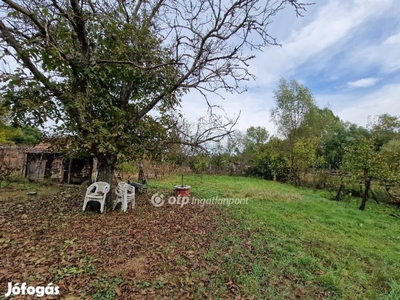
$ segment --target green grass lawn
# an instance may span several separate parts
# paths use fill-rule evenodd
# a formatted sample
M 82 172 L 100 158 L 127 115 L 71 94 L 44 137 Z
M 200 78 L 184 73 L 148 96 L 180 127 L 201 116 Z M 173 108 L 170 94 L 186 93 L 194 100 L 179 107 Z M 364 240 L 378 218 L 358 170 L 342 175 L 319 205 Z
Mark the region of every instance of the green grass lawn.
M 204 257 L 215 265 L 219 271 L 207 286 L 196 288 L 195 297 L 205 296 L 211 290 L 224 295 L 228 289 L 246 297 L 261 299 L 400 299 L 400 220 L 388 215 L 399 210 L 383 204 L 379 205 L 372 201 L 368 202 L 366 211 L 359 211 L 357 198 L 347 202 L 337 202 L 329 200 L 329 196 L 326 192 L 307 189 L 297 189 L 291 186 L 258 179 L 222 176 L 193 175 L 184 177 L 185 184 L 191 185 L 192 196 L 199 198 L 227 197 L 240 198 L 248 198 L 248 205 L 233 205 L 223 208 L 226 217 L 221 218 L 218 229 L 214 234 L 214 243 Z M 176 176 L 162 180 L 151 182 L 152 191 L 169 188 L 180 183 L 180 177 Z M 201 271 L 196 275 L 202 277 Z

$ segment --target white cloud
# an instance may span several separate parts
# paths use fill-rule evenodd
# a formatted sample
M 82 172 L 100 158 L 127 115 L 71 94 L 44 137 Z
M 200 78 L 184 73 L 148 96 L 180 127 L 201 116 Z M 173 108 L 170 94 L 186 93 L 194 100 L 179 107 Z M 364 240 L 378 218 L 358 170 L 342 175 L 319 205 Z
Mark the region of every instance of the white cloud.
M 239 130 L 244 131 L 251 126 L 261 126 L 266 128 L 270 133 L 274 132 L 274 126 L 270 121 L 270 109 L 273 104 L 272 97 L 272 92 L 260 94 L 256 94 L 250 92 L 242 94 L 224 94 L 225 99 L 221 99 L 216 96 L 209 98 L 210 103 L 220 105 L 223 109 L 213 108 L 213 113 L 223 116 L 226 115 L 231 117 L 236 116 L 240 113 L 240 118 L 236 127 Z M 192 122 L 196 122 L 197 118 L 207 114 L 207 108 L 206 101 L 202 96 L 197 93 L 190 93 L 191 98 L 182 102 L 182 111 L 184 112 L 185 118 Z
M 369 116 L 382 115 L 380 114 L 388 113 L 392 115 L 400 116 L 400 85 L 395 84 L 387 85 L 372 93 L 359 97 L 357 102 L 352 101 L 351 105 L 343 109 L 336 112 L 342 120 L 352 122 L 364 126 L 366 126 Z M 337 96 L 339 99 L 340 95 Z
M 356 28 L 370 19 L 380 15 L 390 8 L 394 0 L 358 0 L 350 1 L 328 0 L 312 15 L 305 14 L 305 18 L 312 20 L 305 26 L 299 29 L 294 29 L 291 33 L 282 43 L 282 48 L 277 47 L 269 48 L 262 54 L 257 54 L 256 65 L 257 65 L 256 74 L 258 79 L 264 77 L 266 73 L 279 74 L 284 77 L 291 76 L 294 70 L 301 65 L 309 61 L 316 68 L 323 68 L 325 63 L 321 61 L 314 62 L 317 55 L 324 53 L 324 60 L 328 61 L 330 57 L 342 50 L 346 45 L 346 41 L 352 38 Z M 321 1 L 315 5 L 320 5 Z
M 382 30 L 380 39 L 371 39 L 364 34 L 372 22 L 384 20 L 387 15 L 393 15 L 395 11 L 400 11 L 397 0 L 320 0 L 300 19 L 294 19 L 290 10 L 282 12 L 285 18 L 280 19 L 280 14 L 276 15 L 277 22 L 273 23 L 271 34 L 279 37 L 283 47 L 269 47 L 261 53 L 256 53 L 257 57 L 251 63 L 249 71 L 257 76 L 256 82 L 248 82 L 250 92 L 239 95 L 224 94 L 226 101 L 210 95 L 210 99 L 224 108 L 226 114 L 232 115 L 241 111 L 241 116 L 237 129 L 244 130 L 251 126 L 264 126 L 273 134 L 275 129 L 269 118 L 270 108 L 274 106 L 272 91 L 276 88 L 280 77 L 291 78 L 310 86 L 306 79 L 309 74 L 304 73 L 304 66 L 307 66 L 307 72 L 315 73 L 320 72 L 325 78 L 335 81 L 334 85 L 342 90 L 341 95 L 335 92 L 334 86 L 318 87 L 315 98 L 320 107 L 328 106 L 345 121 L 349 121 L 365 126 L 368 115 L 389 113 L 400 116 L 400 85 L 387 85 L 372 93 L 370 89 L 357 89 L 357 93 L 350 88 L 374 87 L 378 81 L 387 82 L 387 76 L 364 73 L 372 64 L 379 64 L 387 73 L 400 68 L 400 34 L 394 33 L 400 24 L 394 23 L 390 34 Z M 184 101 L 183 111 L 191 116 L 198 115 L 204 111 L 205 100 L 190 93 Z M 336 62 L 346 71 L 338 73 L 338 65 L 331 65 L 332 59 L 339 54 L 341 59 Z M 348 74 L 354 75 L 356 70 L 359 80 L 349 81 Z M 366 90 L 369 94 L 359 95 Z M 303 73 L 298 73 L 301 66 Z
M 397 33 L 392 35 L 388 37 L 380 44 L 374 44 L 355 53 L 353 58 L 356 64 L 370 65 L 374 65 L 378 66 L 381 72 L 387 74 L 391 73 L 400 69 L 400 25 Z
M 348 86 L 352 88 L 356 88 L 369 87 L 373 86 L 380 80 L 377 78 L 365 78 L 355 81 L 351 81 L 347 83 Z

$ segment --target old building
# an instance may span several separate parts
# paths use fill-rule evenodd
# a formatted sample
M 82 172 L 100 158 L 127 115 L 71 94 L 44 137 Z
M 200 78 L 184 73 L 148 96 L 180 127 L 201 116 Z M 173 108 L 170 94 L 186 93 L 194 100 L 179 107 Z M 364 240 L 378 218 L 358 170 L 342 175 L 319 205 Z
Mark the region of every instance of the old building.
M 6 170 L 16 176 L 22 176 L 27 178 L 32 181 L 48 179 L 64 183 L 72 183 L 79 184 L 87 181 L 91 181 L 93 169 L 94 161 L 93 157 L 69 157 L 62 153 L 53 149 L 50 144 L 42 143 L 32 147 L 0 146 L 0 170 Z

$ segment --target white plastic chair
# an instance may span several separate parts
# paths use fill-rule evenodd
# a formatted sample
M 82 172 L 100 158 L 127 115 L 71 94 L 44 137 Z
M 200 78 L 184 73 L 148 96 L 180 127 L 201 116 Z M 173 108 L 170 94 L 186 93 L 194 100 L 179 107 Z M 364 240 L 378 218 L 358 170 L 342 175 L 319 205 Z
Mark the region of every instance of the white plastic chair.
M 127 183 L 123 182 L 119 182 L 115 191 L 116 197 L 115 203 L 114 204 L 113 209 L 115 209 L 119 202 L 120 204 L 121 202 L 121 211 L 127 212 L 128 204 L 131 203 L 131 207 L 133 210 L 135 203 L 135 187 Z
M 83 206 L 83 211 L 85 211 L 88 202 L 91 201 L 99 202 L 100 204 L 100 212 L 103 213 L 106 200 L 107 193 L 109 192 L 110 188 L 110 187 L 109 183 L 105 182 L 95 182 L 88 187 L 86 193 Z

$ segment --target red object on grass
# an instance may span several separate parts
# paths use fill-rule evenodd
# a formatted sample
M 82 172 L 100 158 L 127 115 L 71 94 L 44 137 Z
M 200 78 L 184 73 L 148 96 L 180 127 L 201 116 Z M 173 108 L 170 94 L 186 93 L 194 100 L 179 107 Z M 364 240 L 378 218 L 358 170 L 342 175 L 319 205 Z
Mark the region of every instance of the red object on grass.
M 190 195 L 190 186 L 188 185 L 183 185 L 179 186 L 176 186 L 174 187 L 175 197 L 180 196 L 185 197 L 189 197 Z

